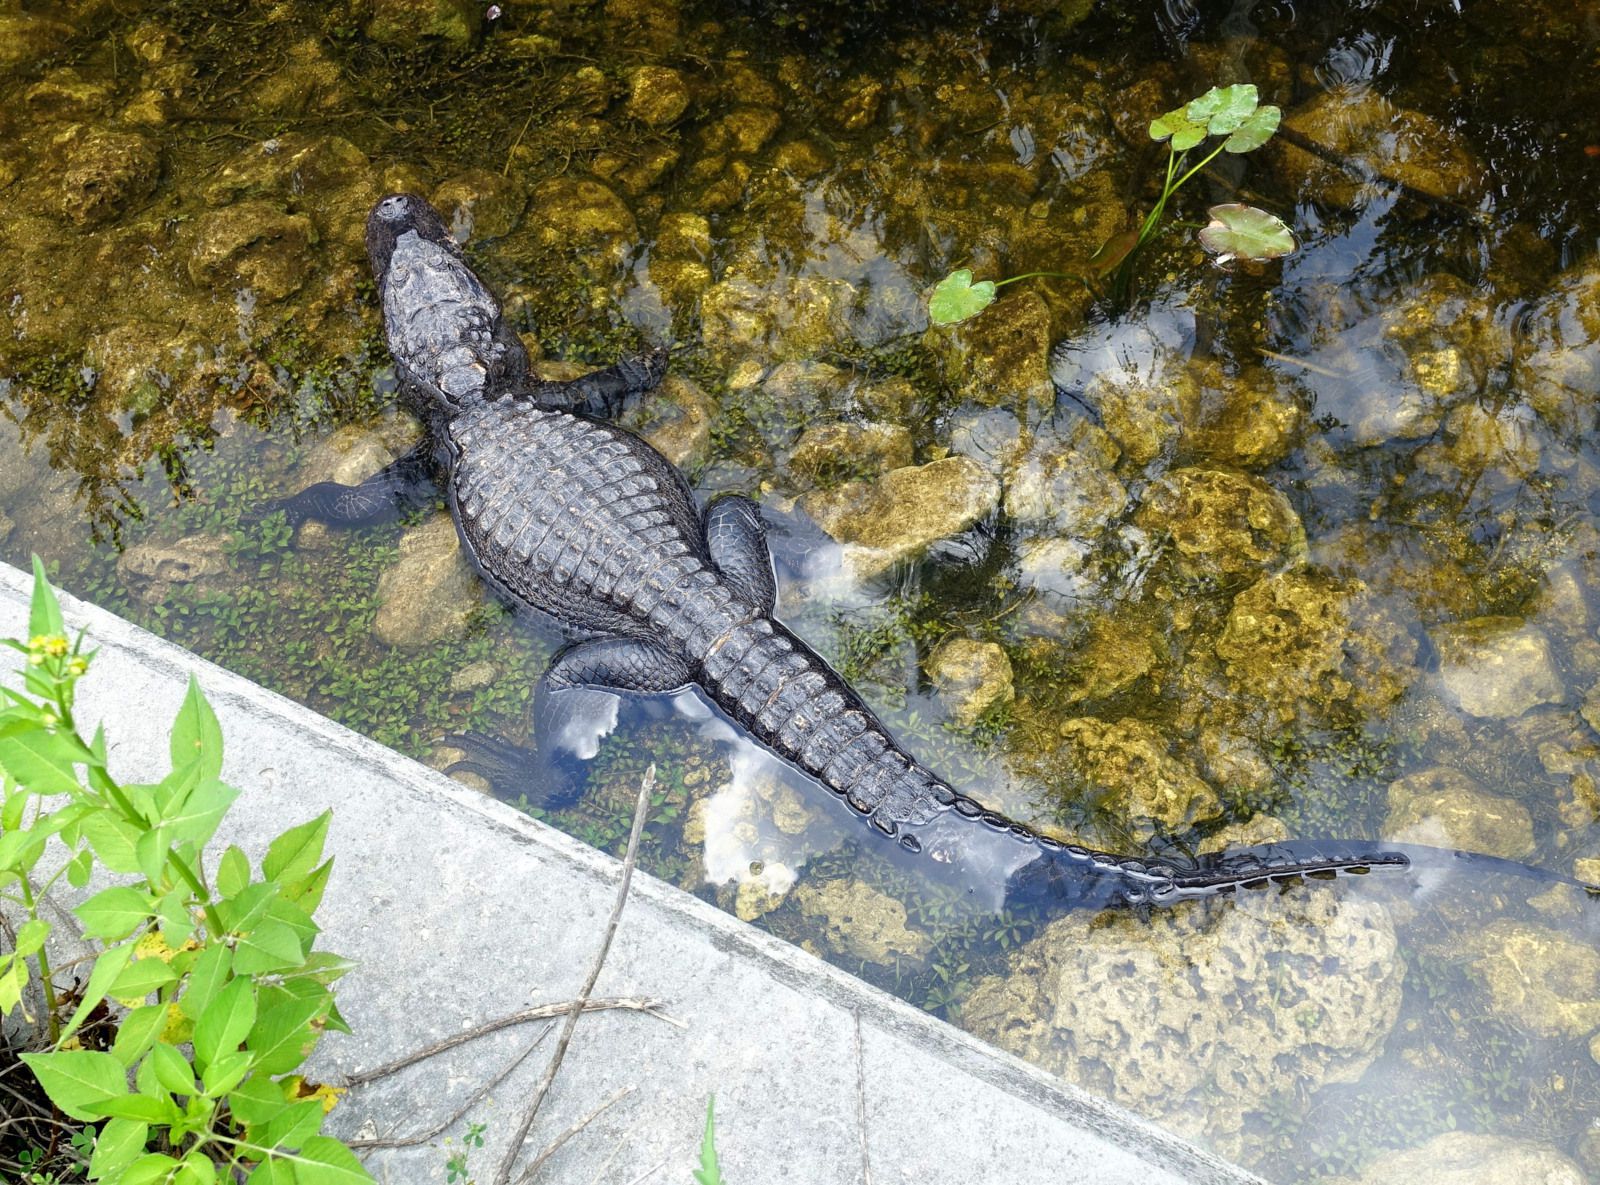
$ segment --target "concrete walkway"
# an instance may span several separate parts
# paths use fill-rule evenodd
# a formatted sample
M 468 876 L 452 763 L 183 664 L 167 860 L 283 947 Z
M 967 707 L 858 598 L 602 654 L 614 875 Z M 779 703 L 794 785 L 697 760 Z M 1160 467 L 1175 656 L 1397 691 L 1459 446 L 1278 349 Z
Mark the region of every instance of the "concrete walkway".
M 656 997 L 683 1028 L 641 1013 L 610 1011 L 584 1017 L 528 1145 L 535 1152 L 621 1087 L 637 1088 L 558 1151 L 539 1179 L 573 1185 L 690 1185 L 708 1094 L 716 1093 L 721 1166 L 730 1185 L 893 1185 L 1161 1185 L 1257 1182 L 1256 1178 L 1073 1088 L 648 875 L 639 872 L 596 995 Z M 323 1041 L 312 1075 L 331 1082 L 527 1005 L 569 999 L 587 974 L 613 900 L 620 863 L 91 605 L 62 596 L 69 626 L 86 628 L 100 652 L 84 688 L 80 721 L 105 721 L 114 773 L 126 780 L 154 779 L 166 771 L 167 728 L 194 671 L 218 712 L 226 739 L 226 779 L 244 790 L 220 836 L 257 856 L 275 831 L 333 807 L 334 876 L 318 918 L 326 930 L 320 944 L 360 963 L 339 986 L 340 1007 L 355 1032 Z M 404 1136 L 447 1116 L 520 1052 L 538 1028 L 525 1028 L 478 1041 L 349 1095 L 334 1113 L 338 1135 Z M 476 1179 L 487 1182 L 555 1043 L 553 1034 L 521 1068 L 467 1114 L 488 1127 L 470 1162 Z M 399 1184 L 446 1179 L 443 1138 L 418 1147 L 367 1153 L 376 1177 Z M 30 576 L 0 564 L 0 636 L 25 637 Z

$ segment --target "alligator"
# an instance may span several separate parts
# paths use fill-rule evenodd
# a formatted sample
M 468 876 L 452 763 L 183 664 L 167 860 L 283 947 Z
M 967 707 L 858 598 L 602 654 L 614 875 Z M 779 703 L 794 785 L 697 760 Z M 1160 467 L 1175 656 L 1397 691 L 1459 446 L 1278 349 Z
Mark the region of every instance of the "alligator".
M 1353 841 L 1287 841 L 1180 860 L 1117 854 L 1059 840 L 986 808 L 933 774 L 904 750 L 858 694 L 811 648 L 777 619 L 775 574 L 757 504 L 739 494 L 714 499 L 701 511 L 684 477 L 644 439 L 606 421 L 626 398 L 654 389 L 667 370 L 661 349 L 564 383 L 533 378 L 526 351 L 436 212 L 419 196 L 395 193 L 378 201 L 367 222 L 366 243 L 381 297 L 384 326 L 404 397 L 425 423 L 426 435 L 412 451 L 357 486 L 321 482 L 275 504 L 297 523 L 309 518 L 347 527 L 382 521 L 443 491 L 469 561 L 500 597 L 553 618 L 573 641 L 555 656 L 534 691 L 532 751 L 484 740 L 477 759 L 504 770 L 524 761 L 555 786 L 554 738 L 593 702 L 593 691 L 659 696 L 694 687 L 759 743 L 827 788 L 899 850 L 945 865 L 974 890 L 1009 906 L 1027 901 L 1146 907 L 1292 880 L 1443 862 L 1566 881 L 1564 877 L 1486 855 Z

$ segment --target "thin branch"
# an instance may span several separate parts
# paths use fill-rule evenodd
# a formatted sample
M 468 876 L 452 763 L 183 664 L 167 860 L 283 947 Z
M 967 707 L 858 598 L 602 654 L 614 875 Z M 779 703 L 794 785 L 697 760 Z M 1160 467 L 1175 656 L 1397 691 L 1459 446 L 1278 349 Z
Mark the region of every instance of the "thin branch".
M 345 1077 L 343 1085 L 347 1087 L 359 1086 L 393 1074 L 429 1058 L 476 1039 L 512 1027 L 538 1020 L 555 1018 L 569 1012 L 578 1000 L 538 1005 L 495 1020 L 433 1043 L 390 1063 Z M 614 997 L 582 1000 L 583 1011 L 625 1010 L 646 1012 L 680 1027 L 687 1027 L 684 1022 L 659 1011 L 662 1001 L 641 997 Z
M 427 1131 L 406 1137 L 399 1137 L 347 1140 L 346 1144 L 353 1149 L 376 1149 L 410 1147 L 428 1142 L 442 1133 L 463 1117 L 469 1109 L 476 1105 L 528 1059 L 553 1029 L 553 1023 L 545 1026 L 538 1036 L 491 1080 L 482 1086 L 454 1113 Z
M 556 1050 L 540 1084 L 495 1174 L 494 1185 L 509 1185 L 512 1168 L 532 1126 L 538 1110 L 552 1085 L 568 1047 L 578 1019 L 597 982 L 615 935 L 626 900 L 651 797 L 656 785 L 655 766 L 652 762 L 642 778 L 614 905 L 601 944 L 586 981 L 566 1016 Z
M 627 1185 L 641 1185 L 648 1179 L 656 1174 L 668 1163 L 665 1159 L 630 1181 Z
M 627 1086 L 616 1091 L 588 1114 L 560 1134 L 538 1155 L 519 1179 L 517 1185 L 527 1185 L 552 1155 L 570 1139 L 584 1129 L 592 1121 L 616 1103 L 636 1090 L 635 1086 Z

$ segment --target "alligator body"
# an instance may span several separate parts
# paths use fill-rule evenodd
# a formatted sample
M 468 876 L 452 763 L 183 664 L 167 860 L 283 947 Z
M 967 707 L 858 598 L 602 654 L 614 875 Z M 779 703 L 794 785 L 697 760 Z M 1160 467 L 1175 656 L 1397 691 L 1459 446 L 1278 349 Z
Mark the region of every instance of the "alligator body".
M 404 391 L 428 424 L 427 439 L 390 468 L 354 488 L 323 482 L 282 503 L 292 516 L 353 525 L 391 515 L 425 474 L 442 485 L 467 555 L 501 595 L 553 617 L 576 641 L 553 659 L 534 696 L 535 753 L 547 754 L 567 718 L 585 707 L 584 690 L 661 695 L 693 685 L 760 743 L 831 790 L 888 842 L 943 864 L 998 900 L 1040 899 L 1087 904 L 1157 905 L 1282 879 L 1410 865 L 1416 850 L 1349 843 L 1285 843 L 1249 848 L 1188 863 L 1147 860 L 1058 842 L 987 809 L 955 790 L 904 751 L 865 703 L 826 662 L 775 618 L 775 580 L 758 509 L 747 497 L 722 497 L 701 511 L 682 476 L 648 443 L 590 414 L 660 381 L 666 358 L 658 352 L 564 384 L 532 380 L 523 347 L 501 319 L 498 302 L 467 265 L 435 212 L 420 198 L 398 194 L 380 200 L 368 220 L 367 243 L 382 298 L 386 333 Z

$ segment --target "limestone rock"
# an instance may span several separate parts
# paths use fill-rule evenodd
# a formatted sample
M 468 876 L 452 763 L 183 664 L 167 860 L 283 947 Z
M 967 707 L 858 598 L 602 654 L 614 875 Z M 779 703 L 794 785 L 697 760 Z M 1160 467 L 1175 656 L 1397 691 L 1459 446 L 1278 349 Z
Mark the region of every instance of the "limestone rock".
M 1021 424 L 1011 411 L 1000 408 L 961 411 L 952 418 L 949 428 L 949 448 L 952 453 L 968 456 L 998 475 L 1015 464 L 1024 447 Z
M 534 238 L 545 247 L 598 260 L 603 265 L 618 268 L 638 241 L 638 229 L 632 212 L 622 198 L 599 182 L 588 178 L 560 176 L 542 181 L 534 190 L 530 203 L 539 215 L 533 228 Z
M 707 349 L 718 362 L 726 363 L 751 356 L 780 360 L 811 357 L 850 334 L 850 313 L 856 299 L 856 289 L 845 280 L 815 276 L 783 276 L 764 286 L 743 275 L 729 275 L 705 291 L 701 304 L 702 338 Z
M 370 0 L 370 14 L 365 29 L 367 36 L 376 41 L 412 48 L 423 47 L 434 41 L 464 47 L 476 40 L 482 21 L 482 8 L 471 0 Z
M 1450 767 L 1438 766 L 1392 781 L 1388 791 L 1390 812 L 1383 826 L 1383 836 L 1392 841 L 1421 843 L 1444 848 L 1468 849 L 1515 859 L 1527 856 L 1534 846 L 1531 815 L 1519 802 L 1486 792 L 1474 779 Z
M 1538 415 L 1562 437 L 1572 439 L 1593 431 L 1596 420 L 1597 397 L 1600 393 L 1600 271 L 1588 270 L 1567 275 L 1518 322 L 1524 327 L 1517 343 L 1512 381 Z
M 802 499 L 802 507 L 832 538 L 846 545 L 845 565 L 862 579 L 880 573 L 900 560 L 915 557 L 936 541 L 966 530 L 994 510 L 999 502 L 998 482 L 976 463 L 965 457 L 951 457 L 922 466 L 895 469 L 873 482 L 855 481 L 827 491 L 815 491 Z
M 55 213 L 65 221 L 81 227 L 103 224 L 144 202 L 154 190 L 161 169 L 158 149 L 139 133 L 74 124 L 52 138 L 46 168 L 54 178 L 53 204 Z
M 1518 1029 L 1546 1036 L 1574 1039 L 1587 1035 L 1600 1025 L 1600 952 L 1558 931 L 1504 917 L 1463 937 L 1472 956 L 1470 970 L 1487 997 L 1488 1006 Z
M 682 376 L 669 375 L 656 390 L 649 393 L 620 420 L 625 427 L 640 434 L 673 464 L 681 469 L 693 469 L 704 463 L 710 448 L 711 426 L 716 410 L 713 401 L 698 384 Z
M 483 585 L 461 553 L 453 520 L 442 513 L 407 531 L 400 539 L 398 562 L 380 576 L 377 592 L 379 605 L 374 624 L 375 634 L 387 644 L 402 647 L 417 647 L 464 636 L 469 619 L 483 601 Z
M 951 384 L 964 397 L 986 406 L 1037 407 L 1048 408 L 1054 405 L 1054 388 L 1048 367 L 1054 329 L 1049 308 L 1037 292 L 1025 291 L 1001 297 L 981 316 L 956 326 L 929 328 L 924 342 L 940 361 Z
M 819 884 L 800 885 L 795 894 L 802 912 L 822 925 L 822 940 L 834 951 L 875 964 L 889 964 L 901 956 L 919 960 L 925 957 L 932 945 L 927 937 L 907 927 L 907 911 L 902 903 L 860 881 L 832 880 Z
M 952 719 L 962 727 L 969 726 L 996 704 L 1011 702 L 1015 697 L 1012 666 L 1004 648 L 994 642 L 982 642 L 956 637 L 940 645 L 927 659 L 926 666 L 929 677 Z
M 197 285 L 224 290 L 237 286 L 251 289 L 262 301 L 278 301 L 300 289 L 310 271 L 309 246 L 317 237 L 311 221 L 304 214 L 289 214 L 269 201 L 246 201 L 200 215 L 195 224 L 194 241 L 188 264 L 189 275 Z
M 664 66 L 646 65 L 637 68 L 629 75 L 629 94 L 624 110 L 626 115 L 656 129 L 667 127 L 679 119 L 690 104 L 691 96 L 687 83 L 679 71 Z
M 161 604 L 169 598 L 175 587 L 203 582 L 213 585 L 230 571 L 222 539 L 196 535 L 173 541 L 148 540 L 126 549 L 118 559 L 117 571 L 124 585 L 139 599 L 149 605 Z
M 1508 1137 L 1464 1131 L 1448 1131 L 1416 1148 L 1382 1154 L 1365 1167 L 1357 1185 L 1394 1185 L 1397 1181 L 1412 1185 L 1481 1185 L 1488 1182 L 1514 1182 L 1518 1185 L 1586 1185 L 1585 1177 L 1576 1164 L 1553 1148 Z
M 1223 1156 L 1240 1153 L 1247 1117 L 1281 1097 L 1311 1093 L 1327 1083 L 1356 1081 L 1374 1061 L 1399 1013 L 1405 967 L 1389 917 L 1377 902 L 1345 898 L 1325 888 L 1310 892 L 1253 894 L 1161 912 L 1150 917 L 1069 915 L 1049 924 L 1011 958 L 1008 974 L 982 979 L 960 1010 L 963 1027 L 1084 1088 L 1142 1112 L 1184 1135 L 1202 1138 Z
M 1439 678 L 1448 697 L 1462 710 L 1477 717 L 1502 719 L 1519 716 L 1538 705 L 1561 702 L 1567 694 L 1546 633 L 1539 627 L 1511 617 L 1483 617 L 1437 627 L 1431 635 L 1439 656 Z
M 1171 832 L 1214 817 L 1222 809 L 1219 797 L 1188 763 L 1171 753 L 1169 740 L 1152 725 L 1130 717 L 1111 722 L 1089 716 L 1066 721 L 1060 728 L 1070 762 L 1107 807 L 1129 822 L 1136 834 L 1150 835 L 1152 821 Z
M 1127 492 L 1110 470 L 1116 459 L 1116 447 L 1104 432 L 1086 420 L 1078 421 L 1061 436 L 1042 433 L 1006 473 L 1004 507 L 1007 515 L 1019 526 L 1034 528 L 1035 532 L 1095 541 L 1127 504 Z
M 431 202 L 441 214 L 459 242 L 505 236 L 517 226 L 526 204 L 526 194 L 516 182 L 495 172 L 480 168 L 471 168 L 446 180 L 433 191 Z
M 897 424 L 874 422 L 834 422 L 809 426 L 789 452 L 787 466 L 791 473 L 811 482 L 874 476 L 885 471 L 910 466 L 913 458 L 911 435 L 907 429 Z
M 1204 364 L 1193 383 L 1183 385 L 1178 391 L 1184 410 L 1184 443 L 1187 449 L 1217 464 L 1257 470 L 1283 460 L 1299 444 L 1307 418 L 1301 402 L 1282 379 L 1260 366 L 1245 367 L 1237 374 L 1224 373 L 1215 364 Z
M 38 15 L 19 12 L 0 12 L 0 66 L 15 67 L 43 59 L 63 46 L 71 39 L 73 30 L 70 25 Z
M 1151 535 L 1170 539 L 1174 564 L 1183 577 L 1193 580 L 1217 580 L 1284 566 L 1305 557 L 1307 546 L 1303 524 L 1284 496 L 1258 477 L 1217 469 L 1185 468 L 1174 470 L 1152 488 L 1134 521 Z

